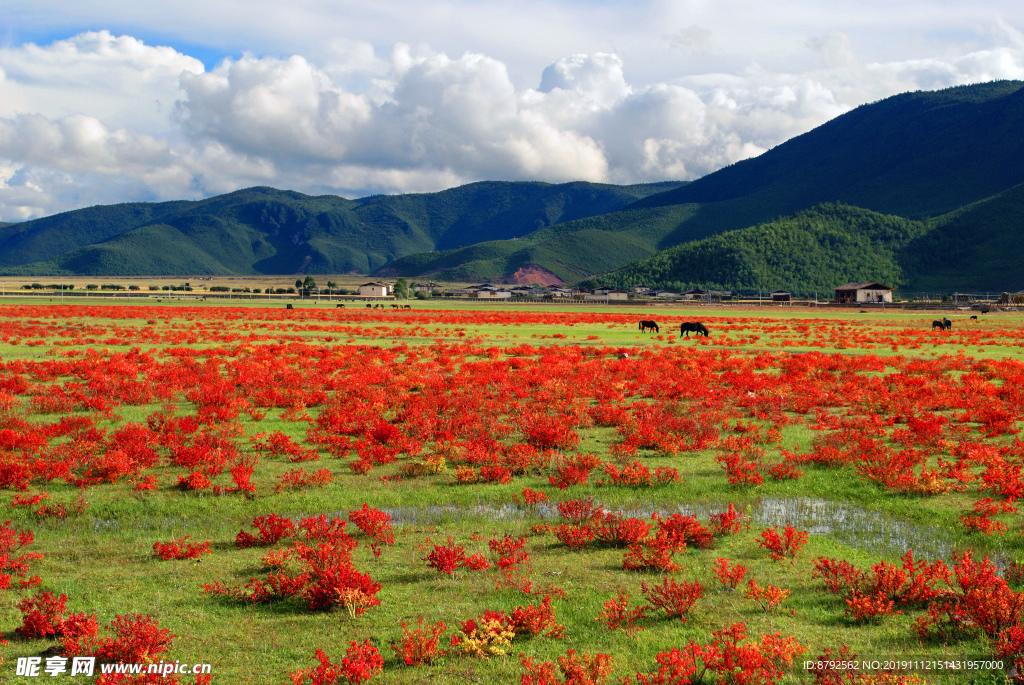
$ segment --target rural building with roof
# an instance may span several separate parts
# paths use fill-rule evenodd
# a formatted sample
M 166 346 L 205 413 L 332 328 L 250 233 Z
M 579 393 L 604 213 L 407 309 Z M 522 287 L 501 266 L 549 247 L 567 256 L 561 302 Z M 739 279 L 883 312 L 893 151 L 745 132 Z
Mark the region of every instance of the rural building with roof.
M 851 282 L 835 288 L 835 303 L 840 304 L 862 304 L 892 302 L 892 296 L 893 288 L 877 282 L 856 283 Z

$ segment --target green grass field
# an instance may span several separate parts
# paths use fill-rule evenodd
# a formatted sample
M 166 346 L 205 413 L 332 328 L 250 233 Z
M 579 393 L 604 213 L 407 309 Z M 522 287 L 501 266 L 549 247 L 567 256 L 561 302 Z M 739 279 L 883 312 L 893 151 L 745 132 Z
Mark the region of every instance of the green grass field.
M 980 658 L 992 652 L 984 635 L 969 634 L 949 645 L 921 641 L 911 628 L 923 611 L 918 607 L 862 625 L 844 617 L 845 601 L 822 591 L 822 582 L 811 577 L 814 557 L 844 558 L 862 567 L 898 559 L 908 544 L 942 555 L 969 548 L 1005 563 L 1023 556 L 1018 514 L 999 516 L 1011 529 L 994 537 L 965 530 L 958 519 L 981 494 L 951 491 L 930 497 L 889 492 L 851 470 L 808 465 L 803 478 L 739 487 L 727 483 L 715 447 L 671 455 L 642 448 L 638 454 L 645 466 L 678 468 L 681 482 L 649 488 L 579 485 L 560 491 L 548 483 L 549 470 L 530 471 L 505 484 L 457 484 L 450 468 L 435 474 L 385 481 L 415 459 L 407 454 L 362 476 L 347 468 L 351 459 L 322 452 L 319 461 L 302 465 L 264 456 L 254 472 L 255 497 L 183 491 L 173 483 L 189 471 L 165 460 L 145 473 L 158 476 L 159 489 L 139 492 L 126 480 L 81 490 L 89 507 L 79 516 L 39 519 L 27 508 L 10 508 L 8 517 L 15 527 L 35 531 L 33 550 L 46 556 L 30 566 L 46 591 L 67 594 L 69 610 L 96 615 L 101 628 L 118 614 L 150 613 L 176 636 L 164 659 L 212 663 L 213 683 L 286 683 L 290 672 L 313 665 L 316 648 L 338 663 L 350 641 L 373 640 L 386 660 L 379 683 L 518 683 L 521 653 L 547 662 L 571 650 L 613 655 L 613 680 L 655 669 L 656 653 L 689 641 L 708 642 L 712 631 L 742 620 L 751 636 L 781 632 L 809 647 L 802 660 L 845 643 L 864 658 Z M 132 305 L 112 302 L 52 306 L 27 298 L 2 302 L 1 380 L 32 373 L 18 364 L 43 364 L 98 351 L 101 356 L 135 351 L 166 364 L 182 349 L 199 362 L 216 356 L 226 378 L 231 364 L 272 346 L 306 379 L 319 350 L 395 350 L 418 374 L 465 379 L 471 367 L 516 358 L 536 360 L 573 348 L 624 351 L 648 373 L 692 354 L 744 359 L 805 353 L 931 360 L 1022 360 L 1021 315 L 991 315 L 976 323 L 957 313 L 952 332 L 932 334 L 929 324 L 938 314 L 895 310 L 868 314 L 783 307 L 733 308 L 508 307 L 432 301 L 408 312 L 335 310 L 331 304 L 298 303 L 292 312 L 232 301 L 232 320 L 225 319 L 225 303 Z M 691 548 L 676 555 L 676 579 L 698 580 L 707 588 L 686 623 L 652 614 L 641 622 L 642 632 L 609 631 L 596 619 L 604 603 L 622 590 L 642 604 L 641 582 L 658 583 L 664 574 L 622 571 L 623 548 L 593 546 L 574 553 L 549 534 L 532 534 L 531 525 L 553 521 L 550 509 L 512 504 L 522 488 L 547 491 L 553 500 L 592 497 L 610 511 L 695 513 L 702 521 L 731 502 L 748 513 L 747 528 L 706 550 Z M 380 604 L 354 619 L 343 610 L 314 612 L 295 600 L 251 606 L 201 592 L 202 583 L 241 585 L 268 572 L 261 559 L 268 549 L 235 549 L 234 536 L 260 514 L 345 516 L 365 503 L 392 512 L 397 543 L 375 559 L 360 532 L 353 565 L 381 584 Z M 567 597 L 553 601 L 566 638 L 516 637 L 506 655 L 486 659 L 450 656 L 428 666 L 404 666 L 388 647 L 402 638 L 402 623 L 445 621 L 449 634 L 488 609 L 506 611 L 541 600 L 507 588 L 496 590 L 494 571 L 440 575 L 422 560 L 426 551 L 450 538 L 469 552 L 487 553 L 488 538 L 527 535 L 535 583 L 560 586 Z M 306 406 L 294 412 L 271 407 L 259 419 L 243 414 L 232 422 L 241 454 L 249 454 L 254 435 L 281 432 L 303 445 L 323 406 Z M 0 591 L 0 630 L 6 638 L 0 682 L 34 682 L 14 675 L 16 657 L 38 655 L 58 642 L 18 639 L 19 602 L 37 589 Z M 718 556 L 743 564 L 758 582 L 791 590 L 788 600 L 770 612 L 719 584 L 710 567 Z M 754 542 L 761 529 L 789 521 L 812 534 L 794 563 L 777 563 Z M 813 417 L 791 414 L 777 441 L 765 446 L 767 462 L 776 462 L 782 450 L 807 452 L 818 432 L 808 427 Z M 579 426 L 579 444 L 563 454 L 592 453 L 606 463 L 616 461 L 609 448 L 622 438 L 614 427 Z M 324 488 L 275 494 L 274 484 L 295 466 L 330 469 L 335 481 Z M 152 553 L 153 544 L 186 536 L 211 543 L 213 552 L 195 561 L 160 561 Z M 117 405 L 107 417 L 82 410 L 108 432 L 161 411 L 165 401 Z M 597 403 L 571 389 L 573 370 L 527 389 L 525 403 L 545 391 L 559 402 Z M 47 491 L 54 502 L 72 503 L 80 489 L 59 479 L 47 483 L 36 479 L 27 494 Z M 706 341 L 670 335 L 668 323 L 701 319 L 713 332 Z M 10 414 L 39 425 L 60 420 L 61 414 L 30 412 L 30 395 L 18 395 Z M 955 674 L 923 674 L 927 682 L 1001 682 L 1001 674 Z M 620 382 L 636 391 L 632 403 L 664 402 L 640 393 L 644 380 L 624 375 Z M 663 323 L 660 339 L 635 330 L 640 316 Z M 399 366 L 380 378 L 380 387 L 410 383 Z M 196 414 L 198 405 L 179 395 L 173 402 L 177 416 Z M 32 377 L 42 387 L 76 382 L 74 376 Z M 805 670 L 791 669 L 782 682 L 810 682 Z M 944 374 L 952 384 L 970 373 L 954 369 Z M 769 428 L 773 422 L 746 416 L 740 420 Z M 991 444 L 1011 444 L 1013 436 L 987 438 Z M 815 532 L 842 518 L 842 530 Z M 382 407 L 381 418 L 398 421 L 393 411 Z M 862 373 L 865 382 L 891 371 Z M 523 439 L 513 428 L 505 442 Z M 610 352 L 602 364 L 619 364 Z M 778 371 L 766 361 L 763 373 Z

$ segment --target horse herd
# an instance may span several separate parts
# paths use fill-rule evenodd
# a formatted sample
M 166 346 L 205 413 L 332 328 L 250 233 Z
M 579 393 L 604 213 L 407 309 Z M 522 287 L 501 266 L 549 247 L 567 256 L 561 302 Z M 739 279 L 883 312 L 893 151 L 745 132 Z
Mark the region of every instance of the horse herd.
M 680 335 L 685 334 L 687 338 L 691 332 L 707 337 L 709 336 L 709 330 L 700 322 L 683 322 L 680 326 Z M 659 324 L 652 320 L 641 320 L 639 323 L 639 330 L 643 333 L 652 330 L 656 333 L 660 332 Z
M 688 338 L 691 332 L 695 333 L 699 336 L 709 337 L 709 330 L 700 322 L 683 322 L 680 326 L 680 336 L 684 335 Z M 658 333 L 660 332 L 660 326 L 653 320 L 641 320 L 639 323 L 639 329 L 641 333 L 651 331 Z M 936 320 L 932 322 L 932 329 L 948 330 L 952 330 L 952 321 L 947 318 L 940 320 Z M 972 316 L 971 319 L 976 319 L 976 316 Z

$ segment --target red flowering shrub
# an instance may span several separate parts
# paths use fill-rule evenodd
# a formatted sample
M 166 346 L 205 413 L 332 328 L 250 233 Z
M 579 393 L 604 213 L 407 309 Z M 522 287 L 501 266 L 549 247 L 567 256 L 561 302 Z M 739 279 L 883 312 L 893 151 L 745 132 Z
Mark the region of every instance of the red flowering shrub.
M 657 672 L 645 674 L 637 673 L 636 685 L 684 685 L 691 682 L 703 682 L 704 675 L 713 675 L 718 683 L 757 683 L 765 685 L 775 685 L 792 666 L 795 658 L 807 650 L 792 637 L 783 637 L 779 634 L 762 635 L 760 642 L 746 640 L 746 626 L 741 622 L 712 633 L 714 640 L 704 646 L 692 641 L 683 649 L 676 648 L 658 655 L 657 660 L 661 667 Z M 691 681 L 691 676 L 698 674 L 698 678 Z
M 28 579 L 29 563 L 44 558 L 42 554 L 34 552 L 18 553 L 25 547 L 34 543 L 34 536 L 31 531 L 17 530 L 12 527 L 10 521 L 6 521 L 0 529 L 0 590 L 9 589 L 14 578 L 23 579 L 18 583 L 22 589 L 37 585 L 41 582 L 38 575 Z
M 744 578 L 748 569 L 737 562 L 731 569 L 729 566 L 729 558 L 717 558 L 714 565 L 713 570 L 718 577 L 722 585 L 735 589 Z
M 510 626 L 517 635 L 522 634 L 539 635 L 543 633 L 546 637 L 557 638 L 564 637 L 565 627 L 555 621 L 555 611 L 551 603 L 551 597 L 546 595 L 539 606 L 530 605 L 517 607 L 510 616 Z
M 578 551 L 584 549 L 595 537 L 595 532 L 593 527 L 589 525 L 574 525 L 562 524 L 554 527 L 554 533 L 557 539 L 574 551 Z
M 589 498 L 585 500 L 570 500 L 562 501 L 557 504 L 557 508 L 560 516 L 565 519 L 571 522 L 580 523 L 588 521 L 592 519 L 597 515 L 603 512 L 600 505 L 595 507 L 593 500 Z
M 638 518 L 624 518 L 612 513 L 594 516 L 592 525 L 596 539 L 606 543 L 628 546 L 645 540 L 652 529 L 652 524 Z
M 599 685 L 606 682 L 611 673 L 614 663 L 610 655 L 600 654 L 592 656 L 586 653 L 580 656 L 571 648 L 564 657 L 558 657 L 558 667 L 561 677 L 556 674 L 555 664 L 548 662 L 538 664 L 534 663 L 532 658 L 522 658 L 521 663 L 525 670 L 520 681 L 520 685 Z
M 277 543 L 282 539 L 294 534 L 295 528 L 291 519 L 278 516 L 272 512 L 271 514 L 254 518 L 252 526 L 259 531 L 259 538 L 245 531 L 240 531 L 236 537 L 236 547 L 245 548 L 256 546 L 267 546 Z
M 391 515 L 385 512 L 371 507 L 364 503 L 361 509 L 348 511 L 348 519 L 378 544 L 395 545 L 394 533 L 391 524 Z
M 673 578 L 665 577 L 660 585 L 653 585 L 649 587 L 645 583 L 641 583 L 643 594 L 652 607 L 665 610 L 668 618 L 677 617 L 686 622 L 686 616 L 699 598 L 703 595 L 704 586 L 696 581 L 691 583 L 685 582 L 679 583 Z
M 783 531 L 783 536 L 778 535 L 778 527 L 762 530 L 760 539 L 756 540 L 758 546 L 767 549 L 774 560 L 780 561 L 786 558 L 794 560 L 807 541 L 809 534 L 805 531 L 797 531 L 791 524 L 787 524 Z
M 211 554 L 210 542 L 205 542 L 198 545 L 187 541 L 191 535 L 187 535 L 182 538 L 168 543 L 162 543 L 158 542 L 154 543 L 153 548 L 154 555 L 166 561 L 173 559 L 179 560 L 200 558 L 203 554 Z
M 636 626 L 635 622 L 641 619 L 651 607 L 645 606 L 629 607 L 629 594 L 620 592 L 616 597 L 605 602 L 603 610 L 595 620 L 604 623 L 605 627 L 610 630 L 622 629 L 628 633 L 632 633 L 638 630 L 643 630 L 642 626 Z
M 343 682 L 347 682 L 353 685 L 370 680 L 374 675 L 383 672 L 384 659 L 369 639 L 361 643 L 352 641 L 341 664 L 332 664 L 322 650 L 316 650 L 316 656 L 319 662 L 318 666 L 290 674 L 293 685 L 305 685 L 308 679 L 309 685 L 336 685 Z
M 439 638 L 447 628 L 446 624 L 440 621 L 435 624 L 428 624 L 425 629 L 423 619 L 419 617 L 417 630 L 410 632 L 404 622 L 402 623 L 403 639 L 399 645 L 392 644 L 391 647 L 397 657 L 403 660 L 405 664 L 410 666 L 414 665 L 429 664 L 445 655 L 445 651 L 438 648 Z
M 748 588 L 744 595 L 744 599 L 751 599 L 759 603 L 764 611 L 767 612 L 776 607 L 790 595 L 791 591 L 787 590 L 771 585 L 759 586 L 752 577 L 748 582 Z
M 106 630 L 114 632 L 114 637 L 98 638 L 95 630 L 88 634 L 66 637 L 63 642 L 64 654 L 68 656 L 95 656 L 99 662 L 114 663 L 133 663 L 152 662 L 168 648 L 174 636 L 169 630 L 160 628 L 157 622 L 149 615 L 134 614 L 132 615 L 117 615 Z
M 428 562 L 428 566 L 448 575 L 453 576 L 458 568 L 467 568 L 471 570 L 483 570 L 490 568 L 490 564 L 482 554 L 466 555 L 464 546 L 456 546 L 449 537 L 446 546 L 435 545 L 430 553 L 422 559 Z
M 324 487 L 333 481 L 333 474 L 327 469 L 320 469 L 311 474 L 306 473 L 304 469 L 300 468 L 287 471 L 280 477 L 279 481 L 275 486 L 275 492 L 280 493 L 286 491 L 296 490 L 320 487 Z
M 544 491 L 535 491 L 525 487 L 522 491 L 523 502 L 528 505 L 535 505 L 545 503 L 549 501 L 549 497 Z
M 23 616 L 23 623 L 15 631 L 22 639 L 34 639 L 54 637 L 74 639 L 94 635 L 97 629 L 96 617 L 92 615 L 88 616 L 82 613 L 68 615 L 66 610 L 67 596 L 63 594 L 56 596 L 49 592 L 42 592 L 32 597 L 22 599 L 17 605 Z
M 727 511 L 717 514 L 710 515 L 710 529 L 714 535 L 725 536 L 739 532 L 741 528 L 741 518 L 735 508 L 734 504 L 730 503 Z
M 713 536 L 694 516 L 675 514 L 665 520 L 656 514 L 653 517 L 658 526 L 658 535 L 665 538 L 667 544 L 673 544 L 680 551 L 689 545 L 702 549 L 708 549 L 714 545 Z

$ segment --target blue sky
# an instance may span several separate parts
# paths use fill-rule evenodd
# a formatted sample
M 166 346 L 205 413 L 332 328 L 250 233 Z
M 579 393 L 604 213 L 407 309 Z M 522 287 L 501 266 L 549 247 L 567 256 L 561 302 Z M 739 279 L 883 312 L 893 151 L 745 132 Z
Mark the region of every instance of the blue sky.
M 24 219 L 96 203 L 202 197 L 256 184 L 352 197 L 377 192 L 425 192 L 482 179 L 586 180 L 619 183 L 694 178 L 754 155 L 864 103 L 900 92 L 1007 78 L 1024 79 L 1024 4 L 1017 2 L 889 1 L 812 2 L 807 0 L 651 0 L 644 2 L 561 0 L 374 0 L 247 0 L 175 0 L 159 3 L 129 3 L 122 0 L 6 0 L 0 11 L 0 220 Z

